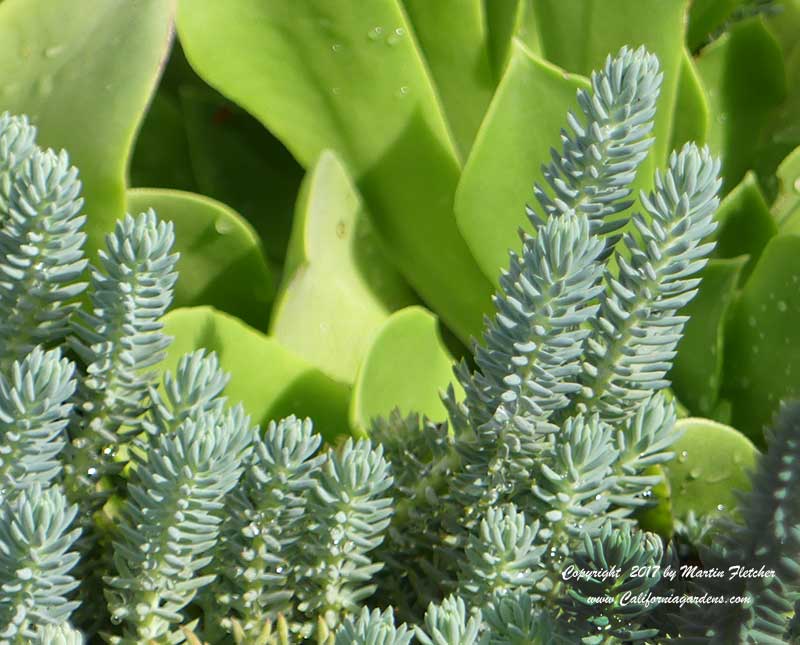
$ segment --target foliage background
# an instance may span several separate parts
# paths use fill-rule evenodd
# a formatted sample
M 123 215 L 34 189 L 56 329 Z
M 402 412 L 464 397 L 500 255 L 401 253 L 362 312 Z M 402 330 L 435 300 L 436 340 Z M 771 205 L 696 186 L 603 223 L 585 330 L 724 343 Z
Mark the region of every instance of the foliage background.
M 800 394 L 800 119 L 800 2 L 720 0 L 376 0 L 369 3 L 278 0 L 2 0 L 0 15 L 0 108 L 32 116 L 44 145 L 67 148 L 82 171 L 91 255 L 117 217 L 153 206 L 176 225 L 181 277 L 166 328 L 175 338 L 166 368 L 173 368 L 181 354 L 202 345 L 218 351 L 223 367 L 234 374 L 228 392 L 259 421 L 292 413 L 315 416 L 323 433 L 363 432 L 372 417 L 398 407 L 444 418 L 437 392 L 452 380 L 451 364 L 479 332 L 496 279 L 519 227 L 528 227 L 524 208 L 565 115 L 590 70 L 623 44 L 644 45 L 659 56 L 665 74 L 653 153 L 637 181 L 640 189 L 669 150 L 692 138 L 723 155 L 724 188 L 716 256 L 708 266 L 672 376 L 675 394 L 689 413 L 730 425 L 762 446 L 761 432 L 782 399 Z M 688 439 L 687 474 L 709 466 L 693 462 L 712 443 L 724 450 L 753 452 L 735 431 L 706 423 L 701 439 Z

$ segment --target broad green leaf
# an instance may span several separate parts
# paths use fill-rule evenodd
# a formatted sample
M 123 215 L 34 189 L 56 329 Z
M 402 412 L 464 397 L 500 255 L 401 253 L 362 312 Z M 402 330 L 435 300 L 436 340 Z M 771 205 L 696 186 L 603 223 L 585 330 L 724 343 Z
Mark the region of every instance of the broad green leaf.
M 480 332 L 482 313 L 490 304 L 490 283 L 482 276 L 456 226 L 451 207 L 460 170 L 458 158 L 435 91 L 398 0 L 344 3 L 315 0 L 299 3 L 289 0 L 226 0 L 180 0 L 177 25 L 188 59 L 203 78 L 263 122 L 306 168 L 315 162 L 323 148 L 333 149 L 353 175 L 388 254 L 414 288 L 463 339 Z
M 781 44 L 784 50 L 784 54 L 786 58 L 790 57 L 796 50 L 800 50 L 800 39 L 798 39 L 798 28 L 800 28 L 800 0 L 780 0 L 777 11 L 767 16 L 766 21 L 770 29 Z
M 740 274 L 747 260 L 745 256 L 740 258 L 711 260 L 702 271 L 702 283 L 699 293 L 680 313 L 691 316 L 678 347 L 678 353 L 669 376 L 673 390 L 682 403 L 695 413 L 709 417 L 717 406 L 722 377 L 725 325 L 729 309 L 735 297 Z
M 644 508 L 636 512 L 634 516 L 641 529 L 659 534 L 663 538 L 668 539 L 673 535 L 672 497 L 670 483 L 663 466 L 655 465 L 646 469 L 643 474 L 646 476 L 659 475 L 663 478 L 660 483 L 652 488 L 651 497 L 656 503 L 652 506 Z
M 128 191 L 128 210 L 136 214 L 153 207 L 161 219 L 174 222 L 176 237 L 175 250 L 181 254 L 177 267 L 180 275 L 175 291 L 174 307 L 209 305 L 238 317 L 255 328 L 266 330 L 275 285 L 256 234 L 243 218 L 225 205 L 201 195 L 164 189 L 134 189 Z
M 506 65 L 510 56 L 512 41 L 515 34 L 519 32 L 519 25 L 526 4 L 526 0 L 484 0 L 483 10 L 486 17 L 487 33 L 487 44 L 493 73 L 495 78 L 498 82 L 502 79 Z M 523 39 L 531 51 L 538 53 L 538 49 Z
M 444 390 L 453 381 L 453 359 L 447 350 L 440 335 L 435 316 L 423 308 L 414 306 L 403 309 L 392 314 L 374 336 L 361 367 L 354 387 L 350 410 L 351 426 L 366 431 L 375 417 L 388 415 L 394 408 L 399 408 L 403 413 L 418 412 L 436 421 L 446 419 L 446 412 L 440 398 L 440 390 Z
M 788 96 L 768 124 L 768 127 L 772 141 L 784 156 L 800 145 L 800 37 L 800 0 L 782 0 L 778 5 L 779 11 L 767 20 L 770 30 L 776 37 L 781 45 L 786 72 Z
M 695 51 L 707 43 L 713 34 L 722 27 L 733 10 L 740 4 L 743 0 L 693 0 L 690 4 L 688 26 L 686 38 L 687 44 L 691 51 Z
M 462 158 L 466 157 L 491 99 L 495 84 L 490 62 L 486 22 L 483 10 L 483 0 L 436 0 L 402 0 L 409 17 L 439 94 L 458 149 Z
M 716 235 L 717 246 L 714 251 L 714 256 L 722 258 L 732 258 L 744 255 L 750 256 L 742 271 L 740 281 L 744 281 L 750 274 L 768 241 L 777 233 L 777 226 L 760 189 L 754 173 L 748 171 L 743 180 L 722 201 L 715 217 L 719 225 Z
M 283 263 L 292 225 L 292 215 L 303 171 L 284 146 L 267 131 L 252 117 L 217 93 L 196 84 L 182 84 L 178 92 L 182 109 L 192 165 L 200 191 L 229 205 L 243 215 L 258 232 L 270 260 L 277 266 Z
M 235 318 L 209 307 L 175 309 L 165 316 L 165 333 L 174 336 L 165 364 L 165 370 L 174 370 L 181 356 L 196 349 L 205 348 L 218 354 L 221 366 L 232 375 L 225 392 L 232 405 L 241 402 L 255 423 L 265 424 L 270 420 L 294 414 L 301 417 L 312 417 L 318 431 L 329 440 L 340 434 L 348 433 L 347 411 L 349 388 L 332 380 L 284 347 L 275 339 L 264 335 Z
M 414 302 L 414 297 L 392 266 L 388 264 L 377 242 L 359 196 L 343 166 L 332 152 L 325 151 L 305 179 L 298 202 L 283 284 L 273 314 L 271 333 L 284 345 L 333 378 L 352 384 L 373 332 L 386 320 L 391 310 Z
M 760 19 L 749 19 L 732 26 L 729 32 L 707 47 L 697 61 L 698 70 L 706 88 L 712 117 L 708 140 L 710 147 L 723 158 L 723 193 L 729 191 L 741 181 L 748 169 L 755 169 L 761 181 L 773 172 L 779 161 L 770 149 L 770 142 L 765 140 L 765 131 L 776 110 L 786 95 L 786 83 L 780 46 Z
M 45 146 L 68 149 L 73 164 L 80 169 L 88 223 L 87 251 L 91 257 L 125 209 L 126 169 L 135 134 L 168 50 L 175 0 L 5 0 L 0 7 L 0 105 L 13 113 L 26 113 L 39 128 L 39 143 Z
M 773 206 L 774 217 L 779 221 L 781 231 L 796 232 L 800 233 L 800 147 L 798 147 L 785 159 L 778 168 L 777 173 L 779 184 L 779 191 Z
M 762 429 L 771 423 L 781 400 L 800 397 L 800 260 L 800 234 L 782 232 L 769 241 L 736 303 L 732 308 L 726 335 L 723 395 L 732 401 L 732 423 L 759 445 L 763 445 Z
M 198 192 L 192 169 L 187 138 L 183 123 L 183 114 L 178 100 L 164 92 L 160 91 L 154 96 L 137 137 L 131 160 L 129 184 L 135 187 L 167 188 Z
M 750 472 L 753 468 L 759 453 L 752 442 L 734 428 L 703 418 L 689 418 L 678 420 L 675 428 L 685 432 L 671 448 L 677 456 L 664 466 L 671 486 L 673 514 L 676 519 L 684 519 L 690 510 L 699 516 L 716 513 L 729 512 L 737 506 L 735 491 L 748 491 L 750 487 Z
M 540 29 L 543 56 L 568 71 L 587 76 L 594 70 L 599 68 L 609 54 L 614 55 L 624 45 L 635 47 L 642 45 L 658 56 L 664 76 L 654 131 L 656 139 L 650 157 L 642 166 L 637 185 L 649 186 L 654 166 L 663 164 L 669 151 L 673 116 L 682 65 L 685 21 L 688 0 L 536 0 L 533 4 Z
M 706 96 L 694 62 L 689 53 L 684 49 L 680 70 L 680 76 L 675 105 L 672 127 L 670 149 L 678 149 L 685 143 L 691 141 L 701 144 L 705 142 L 710 120 L 709 108 Z
M 531 228 L 525 213 L 525 204 L 533 198 L 532 187 L 534 180 L 542 181 L 541 166 L 549 157 L 550 148 L 559 144 L 559 134 L 566 122 L 567 110 L 576 108 L 576 90 L 589 84 L 584 78 L 568 74 L 531 54 L 520 41 L 515 40 L 505 75 L 498 88 L 467 162 L 456 195 L 455 207 L 458 224 L 484 274 L 497 281 L 501 267 L 507 266 L 509 249 L 517 249 L 520 245 L 517 233 L 520 227 Z

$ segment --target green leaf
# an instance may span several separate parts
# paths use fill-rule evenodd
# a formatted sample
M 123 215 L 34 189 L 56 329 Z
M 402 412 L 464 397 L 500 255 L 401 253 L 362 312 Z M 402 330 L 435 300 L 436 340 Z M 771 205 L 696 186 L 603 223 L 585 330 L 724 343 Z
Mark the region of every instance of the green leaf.
M 175 289 L 174 307 L 209 305 L 238 317 L 252 326 L 266 331 L 274 288 L 274 281 L 266 262 L 260 242 L 252 229 L 242 217 L 223 204 L 209 198 L 191 193 L 162 189 L 133 189 L 128 191 L 128 209 L 136 214 L 153 207 L 162 219 L 174 222 L 176 234 L 175 250 L 181 254 L 177 267 L 180 276 Z
M 446 323 L 463 338 L 480 334 L 482 312 L 489 307 L 491 288 L 473 260 L 454 222 L 452 203 L 459 174 L 459 162 L 434 88 L 398 0 L 377 0 L 344 4 L 318 0 L 299 3 L 289 0 L 226 0 L 183 0 L 179 3 L 178 28 L 187 57 L 202 77 L 265 124 L 306 168 L 315 162 L 323 148 L 333 149 L 352 173 L 387 252 L 414 289 L 441 314 Z
M 165 316 L 165 333 L 174 336 L 165 364 L 165 370 L 174 370 L 181 356 L 199 348 L 205 348 L 218 354 L 222 368 L 232 375 L 225 392 L 232 405 L 241 402 L 255 423 L 265 425 L 268 421 L 292 414 L 311 417 L 315 422 L 315 426 L 329 441 L 338 435 L 348 433 L 347 411 L 350 389 L 332 380 L 271 338 L 246 325 L 239 320 L 209 307 L 175 309 Z
M 365 431 L 376 416 L 386 416 L 397 407 L 404 413 L 417 412 L 437 421 L 445 419 L 447 415 L 438 392 L 453 382 L 460 395 L 462 391 L 453 377 L 453 361 L 439 333 L 436 317 L 422 307 L 407 307 L 391 315 L 372 339 L 354 387 L 350 411 L 351 425 Z
M 800 397 L 800 255 L 800 234 L 782 233 L 770 239 L 736 303 L 732 308 L 726 335 L 724 381 L 722 394 L 732 402 L 732 424 L 759 445 L 763 445 L 763 428 L 771 423 L 781 400 Z
M 231 206 L 245 217 L 258 232 L 268 256 L 277 267 L 283 263 L 292 225 L 292 215 L 303 171 L 288 151 L 252 117 L 217 93 L 196 84 L 184 84 L 178 89 L 192 165 L 200 191 Z
M 658 56 L 664 76 L 654 131 L 656 139 L 649 159 L 639 170 L 639 185 L 650 185 L 654 164 L 660 165 L 669 153 L 670 136 L 683 56 L 683 45 L 687 0 L 587 0 L 577 1 L 551 0 L 536 0 L 533 4 L 540 29 L 543 56 L 568 71 L 586 76 L 602 65 L 607 55 L 614 54 L 624 45 L 635 47 L 642 45 Z
M 769 122 L 768 127 L 773 142 L 788 154 L 800 144 L 800 37 L 800 0 L 782 0 L 778 5 L 780 11 L 767 19 L 768 26 L 781 45 L 786 73 L 788 94 L 782 106 Z
M 134 136 L 168 50 L 174 7 L 174 0 L 5 0 L 0 6 L 0 102 L 4 110 L 28 114 L 40 130 L 39 143 L 45 146 L 68 149 L 73 164 L 80 168 L 86 202 L 85 211 L 89 216 L 87 251 L 92 256 L 116 221 L 124 215 L 126 170 Z
M 520 41 L 515 40 L 505 75 L 498 88 L 463 172 L 456 196 L 455 208 L 458 224 L 484 274 L 498 282 L 500 269 L 508 264 L 508 249 L 517 249 L 520 245 L 517 232 L 520 227 L 531 228 L 525 213 L 525 204 L 532 199 L 533 180 L 544 181 L 541 172 L 541 164 L 549 159 L 549 149 L 560 144 L 559 133 L 565 124 L 568 109 L 576 107 L 576 90 L 589 85 L 586 79 L 568 74 L 531 54 Z
M 468 154 L 491 98 L 495 86 L 487 43 L 487 28 L 483 8 L 483 0 L 442 0 L 402 0 L 409 17 L 439 94 L 456 143 L 462 159 Z
M 670 149 L 679 149 L 684 144 L 691 141 L 701 144 L 705 142 L 710 121 L 709 105 L 699 76 L 694 62 L 689 53 L 684 48 L 680 69 L 680 76 L 675 105 L 670 144 Z
M 159 90 L 154 96 L 137 137 L 131 161 L 130 176 L 130 185 L 137 187 L 168 188 L 197 192 L 197 187 L 192 170 L 188 143 L 183 124 L 183 116 L 178 100 L 166 93 Z
M 740 4 L 743 0 L 693 0 L 690 5 L 688 27 L 686 39 L 688 47 L 694 52 L 708 42 L 712 34 L 722 27 L 733 10 Z
M 536 42 L 530 43 L 519 35 L 523 14 L 527 5 L 526 0 L 484 0 L 483 10 L 486 17 L 488 49 L 494 77 L 499 82 L 502 78 L 510 55 L 513 37 L 516 33 L 528 46 L 531 51 L 538 53 Z
M 800 146 L 788 155 L 777 169 L 777 175 L 779 183 L 779 191 L 773 206 L 774 217 L 779 221 L 781 231 L 792 232 L 800 232 Z
M 779 161 L 770 150 L 769 141 L 765 141 L 765 133 L 775 110 L 786 96 L 786 83 L 780 46 L 760 19 L 749 19 L 732 26 L 729 33 L 724 35 L 705 49 L 696 64 L 707 91 L 712 118 L 708 141 L 713 150 L 723 157 L 723 192 L 729 191 L 741 181 L 748 169 L 755 170 L 763 184 L 766 177 L 773 173 Z
M 641 509 L 636 512 L 634 516 L 642 530 L 654 532 L 668 540 L 673 535 L 673 520 L 671 486 L 663 465 L 654 465 L 646 469 L 642 474 L 646 476 L 660 475 L 662 479 L 660 483 L 653 487 L 651 494 L 655 505 Z
M 391 311 L 414 301 L 414 297 L 392 266 L 388 264 L 377 242 L 359 196 L 344 168 L 333 152 L 325 151 L 305 179 L 298 202 L 283 284 L 274 310 L 271 332 L 284 345 L 333 378 L 352 384 L 373 332 L 386 320 Z
M 734 490 L 746 491 L 750 489 L 750 474 L 759 453 L 752 442 L 734 428 L 704 418 L 688 418 L 677 421 L 676 428 L 684 431 L 683 436 L 671 447 L 677 457 L 665 465 L 672 492 L 673 515 L 677 519 L 684 519 L 690 510 L 699 516 L 731 510 L 737 506 Z
M 672 387 L 677 397 L 695 413 L 710 416 L 717 406 L 721 384 L 724 354 L 725 326 L 728 313 L 736 294 L 736 287 L 747 258 L 747 256 L 733 259 L 712 259 L 703 270 L 701 289 L 697 295 L 680 313 L 691 316 L 678 347 L 678 353 L 669 376 L 673 383 Z
M 750 274 L 768 241 L 777 233 L 777 226 L 760 189 L 754 173 L 748 172 L 740 184 L 733 189 L 722 201 L 715 217 L 719 224 L 716 234 L 717 245 L 713 255 L 722 258 L 732 258 L 744 255 L 750 256 L 742 271 L 740 282 L 744 281 Z

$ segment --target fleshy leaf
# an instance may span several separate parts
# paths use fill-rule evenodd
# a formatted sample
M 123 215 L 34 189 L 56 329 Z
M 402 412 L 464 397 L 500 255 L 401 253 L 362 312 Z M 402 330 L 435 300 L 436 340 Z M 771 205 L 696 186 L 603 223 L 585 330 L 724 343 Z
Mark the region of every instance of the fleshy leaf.
M 677 92 L 671 136 L 671 149 L 678 149 L 684 144 L 690 141 L 694 141 L 699 144 L 705 142 L 710 121 L 709 105 L 695 64 L 688 51 L 684 50 L 680 68 L 680 78 Z
M 666 539 L 671 538 L 673 531 L 672 492 L 669 479 L 664 466 L 660 465 L 655 465 L 648 468 L 643 472 L 644 477 L 656 475 L 663 477 L 661 481 L 652 488 L 651 495 L 656 502 L 654 506 L 644 508 L 636 512 L 634 516 L 641 529 L 659 534 Z
M 416 412 L 436 421 L 446 419 L 446 412 L 438 393 L 453 381 L 460 397 L 462 391 L 452 376 L 453 359 L 441 338 L 435 316 L 423 308 L 414 306 L 403 309 L 390 316 L 373 338 L 359 372 L 353 392 L 350 411 L 352 427 L 366 430 L 374 417 L 387 415 L 397 407 L 404 413 Z
M 740 4 L 743 0 L 692 0 L 689 10 L 687 36 L 686 34 L 687 45 L 694 52 L 708 42 L 714 32 L 721 28 L 733 10 Z
M 714 255 L 720 258 L 734 258 L 743 255 L 750 256 L 740 275 L 740 282 L 746 280 L 759 258 L 766 244 L 777 232 L 777 226 L 761 191 L 754 173 L 748 172 L 743 179 L 722 201 L 715 217 L 720 226 L 715 234 L 717 242 Z
M 80 168 L 88 225 L 87 253 L 92 256 L 116 220 L 124 215 L 127 164 L 136 131 L 168 50 L 175 0 L 4 0 L 0 5 L 0 76 L 3 86 L 2 101 L 3 109 L 28 115 L 39 130 L 40 145 L 68 149 L 73 164 Z
M 773 206 L 774 217 L 779 221 L 781 230 L 789 232 L 800 232 L 800 147 L 797 147 L 790 155 L 786 157 L 778 168 L 777 175 L 779 182 L 779 191 Z
M 707 92 L 712 118 L 708 141 L 714 152 L 719 153 L 725 161 L 723 168 L 723 193 L 729 191 L 741 181 L 748 169 L 754 169 L 762 182 L 773 172 L 780 159 L 770 154 L 768 142 L 764 140 L 766 129 L 774 112 L 786 95 L 786 82 L 780 46 L 760 19 L 751 19 L 733 25 L 729 32 L 707 47 L 697 61 L 697 67 Z
M 153 207 L 161 219 L 172 221 L 175 226 L 176 236 L 175 250 L 181 255 L 177 266 L 180 276 L 175 288 L 174 307 L 209 305 L 238 317 L 255 328 L 266 330 L 269 317 L 269 310 L 274 291 L 274 281 L 266 262 L 260 242 L 252 229 L 242 217 L 225 205 L 206 197 L 186 192 L 161 189 L 133 189 L 128 191 L 128 210 L 136 214 Z
M 502 79 L 512 48 L 513 39 L 515 35 L 523 41 L 531 52 L 539 55 L 538 38 L 538 30 L 534 29 L 530 36 L 525 32 L 525 19 L 534 13 L 528 9 L 529 5 L 525 0 L 484 0 L 484 11 L 486 18 L 488 47 L 493 73 L 498 82 Z
M 385 259 L 375 237 L 359 196 L 335 154 L 326 150 L 306 177 L 298 202 L 283 284 L 274 310 L 271 332 L 281 343 L 336 380 L 352 384 L 373 333 L 386 319 L 391 311 L 414 301 L 414 297 L 395 270 Z
M 710 261 L 702 271 L 702 285 L 698 294 L 681 312 L 690 317 L 678 347 L 678 353 L 670 373 L 673 390 L 682 403 L 686 405 L 695 413 L 710 417 L 717 404 L 723 371 L 725 325 L 729 310 L 735 298 L 739 277 L 747 260 L 747 256 L 731 259 L 715 259 Z
M 131 160 L 130 175 L 130 185 L 136 187 L 167 188 L 197 192 L 183 120 L 183 115 L 177 99 L 160 90 L 154 96 L 138 134 Z
M 180 87 L 179 94 L 192 165 L 198 187 L 204 193 L 229 205 L 247 219 L 259 234 L 268 257 L 277 265 L 283 262 L 292 224 L 292 214 L 303 171 L 287 150 L 251 116 L 208 88 L 185 84 Z
M 164 366 L 164 370 L 174 370 L 181 356 L 200 348 L 206 348 L 217 353 L 222 369 L 231 373 L 231 379 L 224 392 L 232 404 L 241 402 L 254 421 L 264 425 L 269 421 L 294 414 L 300 417 L 309 416 L 315 420 L 315 426 L 329 440 L 337 435 L 348 433 L 347 410 L 349 388 L 334 381 L 283 346 L 275 339 L 264 335 L 235 318 L 209 307 L 175 309 L 165 316 L 165 333 L 174 336 Z
M 403 4 L 412 24 L 416 37 L 434 80 L 456 143 L 462 158 L 467 156 L 492 96 L 495 85 L 487 44 L 487 28 L 483 8 L 483 0 L 445 0 L 403 0 Z
M 676 422 L 676 428 L 685 432 L 671 448 L 676 454 L 675 458 L 665 466 L 672 491 L 673 516 L 677 519 L 683 519 L 690 510 L 698 516 L 732 510 L 736 505 L 735 490 L 747 491 L 750 487 L 749 473 L 755 463 L 758 451 L 749 439 L 733 428 L 704 418 L 686 418 Z
M 264 123 L 306 168 L 313 164 L 325 147 L 334 150 L 352 173 L 387 253 L 417 292 L 439 312 L 445 322 L 464 339 L 480 334 L 482 312 L 489 307 L 491 286 L 474 261 L 455 224 L 451 206 L 460 170 L 458 157 L 433 86 L 402 10 L 395 0 L 379 0 L 342 5 L 321 0 L 299 3 L 289 0 L 227 0 L 183 0 L 179 3 L 178 28 L 188 59 L 203 78 Z
M 533 200 L 532 183 L 536 179 L 543 183 L 541 164 L 550 158 L 549 149 L 560 144 L 558 135 L 565 122 L 567 111 L 576 108 L 576 90 L 589 87 L 587 79 L 568 74 L 530 53 L 520 41 L 515 39 L 512 46 L 511 58 L 479 133 L 459 184 L 455 205 L 458 224 L 483 272 L 497 282 L 501 267 L 507 266 L 509 249 L 518 249 L 520 244 L 517 232 L 520 227 L 531 228 L 525 212 L 525 204 Z
M 769 241 L 734 307 L 726 330 L 724 382 L 722 395 L 732 401 L 732 424 L 759 445 L 763 445 L 763 428 L 770 424 L 779 407 L 780 401 L 800 397 L 800 327 L 797 323 L 800 312 L 800 234 L 782 232 Z
M 536 0 L 533 4 L 540 29 L 543 56 L 568 71 L 588 76 L 592 70 L 600 67 L 608 54 L 615 52 L 625 44 L 633 48 L 643 45 L 652 53 L 658 56 L 664 76 L 653 133 L 656 138 L 651 155 L 639 170 L 640 186 L 648 185 L 655 164 L 661 164 L 670 151 L 670 135 L 683 55 L 683 40 L 687 0 L 676 0 L 665 2 L 661 0 L 583 0 L 579 2 L 565 2 L 561 0 Z

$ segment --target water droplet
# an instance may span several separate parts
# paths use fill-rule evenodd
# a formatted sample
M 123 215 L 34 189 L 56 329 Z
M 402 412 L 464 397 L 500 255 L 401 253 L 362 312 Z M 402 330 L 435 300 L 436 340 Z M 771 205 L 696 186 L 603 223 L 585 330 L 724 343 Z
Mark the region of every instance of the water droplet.
M 223 235 L 228 233 L 233 230 L 233 223 L 226 218 L 221 218 L 216 220 L 214 225 L 215 229 L 219 234 Z
M 397 44 L 402 38 L 405 34 L 405 30 L 402 28 L 397 28 L 388 36 L 386 41 L 389 46 L 393 46 Z
M 692 479 L 696 479 L 700 477 L 702 473 L 702 471 L 698 468 L 692 468 L 689 473 L 689 478 Z
M 688 452 L 685 450 L 679 454 L 678 458 L 678 462 L 681 463 L 685 463 L 688 457 Z
M 383 32 L 383 28 L 379 26 L 376 26 L 367 33 L 369 40 L 378 40 L 382 36 Z
M 724 123 L 727 120 L 728 116 L 725 112 L 721 112 L 717 117 L 717 121 L 720 123 Z
M 716 507 L 717 511 L 722 512 L 725 510 L 725 505 L 721 504 L 718 504 Z
M 57 56 L 64 51 L 64 45 L 55 45 L 50 47 L 49 47 L 44 50 L 44 56 L 48 58 L 52 58 Z
M 340 95 L 341 91 L 342 90 L 338 87 L 332 87 L 331 90 L 332 94 L 336 95 Z
M 342 44 L 340 43 L 334 43 L 331 47 L 331 50 L 335 53 L 339 53 L 342 49 Z
M 757 321 L 755 317 L 754 316 L 750 316 L 748 319 L 748 322 L 751 327 L 756 327 L 757 325 Z
M 777 307 L 780 312 L 786 312 L 788 308 L 786 302 L 782 300 L 778 302 Z
M 339 239 L 344 239 L 346 232 L 346 225 L 344 221 L 340 220 L 336 226 L 336 234 Z
M 398 91 L 398 96 L 402 98 L 409 94 L 409 87 L 407 86 L 401 86 Z
M 793 185 L 795 190 L 795 191 L 799 192 L 800 194 L 800 177 L 796 178 Z

